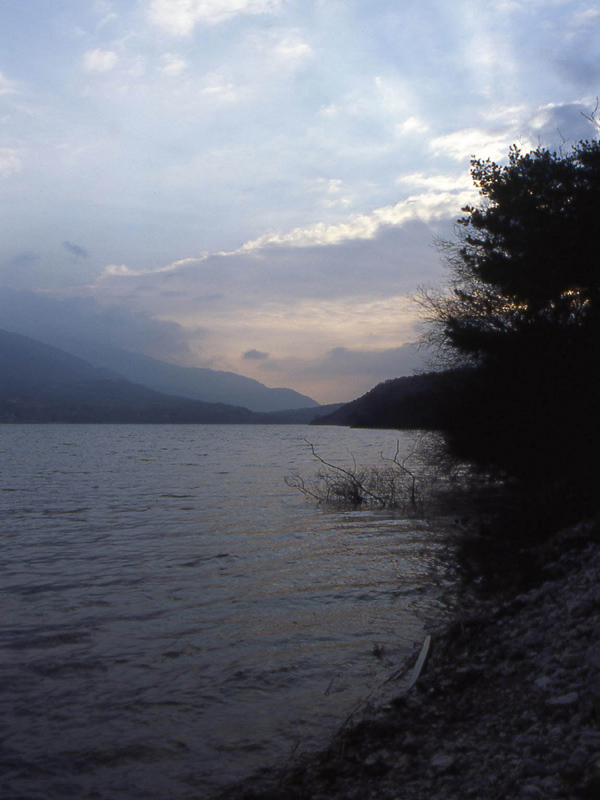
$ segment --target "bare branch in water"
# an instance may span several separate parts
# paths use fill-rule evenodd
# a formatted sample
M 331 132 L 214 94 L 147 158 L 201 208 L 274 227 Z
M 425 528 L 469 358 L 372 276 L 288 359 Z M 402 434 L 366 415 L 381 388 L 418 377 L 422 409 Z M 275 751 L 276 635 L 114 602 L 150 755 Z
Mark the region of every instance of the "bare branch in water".
M 321 504 L 331 504 L 358 507 L 364 504 L 384 508 L 398 508 L 407 513 L 415 513 L 421 505 L 418 474 L 407 466 L 407 462 L 416 455 L 414 450 L 400 460 L 400 441 L 397 441 L 395 454 L 390 458 L 380 454 L 383 467 L 358 468 L 353 454 L 351 454 L 353 466 L 349 469 L 328 461 L 317 453 L 314 445 L 305 439 L 313 457 L 321 466 L 314 478 L 307 480 L 298 473 L 285 477 L 285 484 L 301 492 L 304 496 Z

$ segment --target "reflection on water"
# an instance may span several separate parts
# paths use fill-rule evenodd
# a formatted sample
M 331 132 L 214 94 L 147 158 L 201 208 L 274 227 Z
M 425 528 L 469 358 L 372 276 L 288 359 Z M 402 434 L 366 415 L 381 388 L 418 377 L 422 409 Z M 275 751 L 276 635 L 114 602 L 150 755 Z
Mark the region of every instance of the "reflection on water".
M 331 428 L 224 426 L 58 426 L 0 426 L 1 473 L 0 508 L 3 615 L 0 631 L 0 716 L 3 732 L 0 795 L 13 798 L 189 799 L 207 797 L 221 785 L 324 739 L 359 700 L 376 688 L 423 636 L 423 623 L 443 612 L 440 598 L 444 538 L 382 512 L 328 510 L 313 507 L 287 487 L 282 479 L 295 468 L 308 475 L 315 467 L 303 438 L 308 437 L 331 461 L 344 462 L 350 449 L 359 463 L 375 462 L 382 450 L 393 453 L 398 433 Z

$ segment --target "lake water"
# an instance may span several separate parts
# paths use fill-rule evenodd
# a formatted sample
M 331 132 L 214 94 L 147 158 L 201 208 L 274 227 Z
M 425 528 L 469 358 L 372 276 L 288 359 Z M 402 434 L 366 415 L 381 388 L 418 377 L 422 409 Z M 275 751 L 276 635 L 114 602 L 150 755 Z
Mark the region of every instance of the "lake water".
M 296 469 L 308 476 L 318 469 L 304 441 L 307 437 L 328 460 L 348 464 L 350 451 L 359 464 L 377 463 L 381 451 L 393 456 L 398 432 L 298 426 L 0 426 L 0 510 L 2 615 L 0 633 L 0 796 L 12 800 L 54 800 L 60 798 L 201 800 L 264 764 L 284 762 L 291 754 L 324 742 L 357 704 L 380 686 L 424 637 L 424 625 L 443 614 L 442 592 L 448 585 L 444 536 L 388 512 L 327 510 L 310 503 L 285 485 L 284 477 Z M 374 655 L 374 645 L 384 646 L 383 658 Z

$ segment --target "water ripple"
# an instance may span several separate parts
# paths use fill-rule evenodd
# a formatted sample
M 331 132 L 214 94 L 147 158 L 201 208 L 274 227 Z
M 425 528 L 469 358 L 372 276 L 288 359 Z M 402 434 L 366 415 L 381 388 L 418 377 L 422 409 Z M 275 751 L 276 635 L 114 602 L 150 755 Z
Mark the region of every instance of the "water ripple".
M 306 472 L 314 468 L 303 440 L 308 430 L 302 427 L 172 426 L 0 426 L 0 446 L 6 456 L 1 496 L 3 623 L 0 627 L 0 710 L 4 745 L 0 755 L 0 797 L 34 800 L 100 798 L 104 800 L 199 800 L 270 759 L 284 759 L 302 738 L 298 751 L 321 740 L 402 661 L 423 634 L 423 621 L 442 612 L 443 542 L 436 533 L 424 533 L 390 515 L 338 513 L 312 507 L 289 491 L 282 478 L 294 469 Z M 332 460 L 343 460 L 351 449 L 359 461 L 396 447 L 397 432 L 319 428 L 309 435 Z M 387 660 L 373 658 L 374 641 L 384 646 Z M 438 584 L 430 579 L 437 564 Z

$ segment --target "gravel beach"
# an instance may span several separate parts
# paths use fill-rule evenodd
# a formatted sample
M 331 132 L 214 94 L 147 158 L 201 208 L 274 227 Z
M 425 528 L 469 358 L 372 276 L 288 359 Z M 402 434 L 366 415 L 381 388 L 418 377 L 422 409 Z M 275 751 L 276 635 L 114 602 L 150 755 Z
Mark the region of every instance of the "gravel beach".
M 466 600 L 452 624 L 442 631 L 433 631 L 430 656 L 418 680 L 409 690 L 410 670 L 398 682 L 398 694 L 385 706 L 367 710 L 346 722 L 325 751 L 262 773 L 220 795 L 221 800 L 436 800 L 524 798 L 600 798 L 600 546 L 597 521 L 583 523 L 558 537 L 537 552 L 539 578 L 533 587 L 521 592 Z

